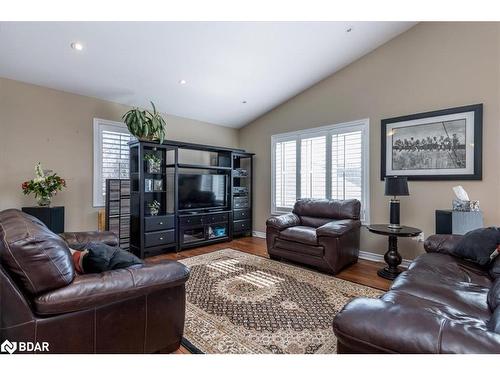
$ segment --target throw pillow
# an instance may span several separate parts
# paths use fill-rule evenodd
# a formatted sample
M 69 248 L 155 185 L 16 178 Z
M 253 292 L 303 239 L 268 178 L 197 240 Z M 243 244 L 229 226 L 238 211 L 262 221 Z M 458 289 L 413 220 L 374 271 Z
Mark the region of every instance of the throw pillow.
M 482 228 L 471 231 L 465 234 L 463 237 L 453 250 L 453 254 L 459 257 L 467 259 L 477 263 L 482 266 L 489 264 L 498 254 L 497 246 L 500 244 L 500 228 L 494 227 L 490 227 L 488 228 Z
M 495 280 L 500 277 L 500 256 L 497 256 L 490 265 L 489 272 L 490 276 Z
M 500 307 L 498 307 L 493 313 L 490 319 L 487 324 L 487 328 L 492 331 L 496 333 L 500 334 Z
M 497 279 L 492 285 L 492 286 L 489 291 L 487 297 L 487 301 L 489 308 L 493 311 L 495 311 L 499 306 L 500 308 L 500 279 Z
M 114 247 L 101 243 L 89 243 L 84 251 L 80 251 L 71 249 L 72 254 L 75 267 L 79 273 L 99 273 L 111 270 L 136 266 L 141 266 L 144 262 L 128 251 L 123 250 L 118 247 Z

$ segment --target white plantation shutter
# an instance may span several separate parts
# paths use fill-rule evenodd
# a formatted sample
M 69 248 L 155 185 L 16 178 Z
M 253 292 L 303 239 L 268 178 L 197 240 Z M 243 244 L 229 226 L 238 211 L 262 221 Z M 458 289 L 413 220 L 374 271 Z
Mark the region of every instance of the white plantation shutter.
M 355 199 L 362 200 L 362 134 L 360 130 L 355 132 L 336 134 L 332 135 L 332 184 L 331 197 L 334 199 Z
M 311 198 L 324 199 L 326 196 L 326 136 L 320 136 L 318 137 L 301 139 L 301 169 L 300 173 L 301 179 L 301 183 L 300 196 L 303 198 Z
M 293 206 L 296 200 L 296 140 L 289 141 L 277 142 L 275 149 L 275 163 L 276 167 L 275 190 L 275 203 L 276 207 L 284 208 Z
M 127 127 L 122 123 L 98 119 L 94 119 L 94 207 L 104 206 L 105 200 L 105 193 L 106 179 L 125 179 L 129 178 L 129 149 L 128 142 L 133 138 L 128 131 Z
M 272 136 L 272 213 L 277 214 L 291 210 L 297 198 L 334 199 L 359 199 L 362 204 L 362 221 L 366 223 L 369 219 L 368 210 L 369 206 L 368 175 L 368 119 L 355 122 L 311 129 Z

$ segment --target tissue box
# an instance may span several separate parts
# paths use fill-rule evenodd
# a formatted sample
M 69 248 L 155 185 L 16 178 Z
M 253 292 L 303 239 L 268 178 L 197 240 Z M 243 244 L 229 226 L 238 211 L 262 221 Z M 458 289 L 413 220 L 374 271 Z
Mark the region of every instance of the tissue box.
M 455 211 L 468 212 L 473 211 L 475 212 L 480 211 L 479 203 L 480 202 L 476 200 L 474 201 L 466 201 L 458 199 L 454 199 L 452 202 L 452 210 Z
M 452 210 L 455 211 L 470 211 L 470 201 L 466 201 L 458 199 L 453 199 L 452 204 Z

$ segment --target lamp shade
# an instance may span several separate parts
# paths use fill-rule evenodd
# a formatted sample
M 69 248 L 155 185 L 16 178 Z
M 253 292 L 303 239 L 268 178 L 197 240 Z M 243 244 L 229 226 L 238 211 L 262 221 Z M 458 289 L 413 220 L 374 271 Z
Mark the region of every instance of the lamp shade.
M 407 177 L 397 176 L 385 177 L 385 196 L 405 196 L 409 195 L 409 191 L 408 186 Z

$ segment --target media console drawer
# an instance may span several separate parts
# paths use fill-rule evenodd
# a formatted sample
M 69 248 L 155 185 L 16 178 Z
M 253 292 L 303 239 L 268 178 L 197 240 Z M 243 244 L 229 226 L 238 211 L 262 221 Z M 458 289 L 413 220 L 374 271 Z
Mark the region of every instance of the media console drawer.
M 153 216 L 145 218 L 145 231 L 147 232 L 171 229 L 175 227 L 175 215 L 166 215 L 164 216 Z
M 228 213 L 218 213 L 220 214 L 197 215 L 188 216 L 180 218 L 180 225 L 182 226 L 199 225 L 216 223 L 223 222 L 228 222 L 229 218 Z
M 157 232 L 145 233 L 145 247 L 149 247 L 169 244 L 175 241 L 175 231 L 176 230 L 173 229 L 164 231 Z
M 180 219 L 180 223 L 182 226 L 193 225 L 199 225 L 203 223 L 202 218 L 202 216 L 192 215 L 193 216 L 181 217 Z
M 248 220 L 250 217 L 250 210 L 235 210 L 234 212 L 234 216 L 233 220 L 235 221 L 240 220 Z
M 245 220 L 241 221 L 234 221 L 233 226 L 233 231 L 236 232 L 245 232 L 250 230 L 251 228 L 251 224 L 250 220 Z
M 226 213 L 221 213 L 223 214 L 218 214 L 208 215 L 205 217 L 204 222 L 205 224 L 212 223 L 227 222 L 228 220 L 228 214 Z

